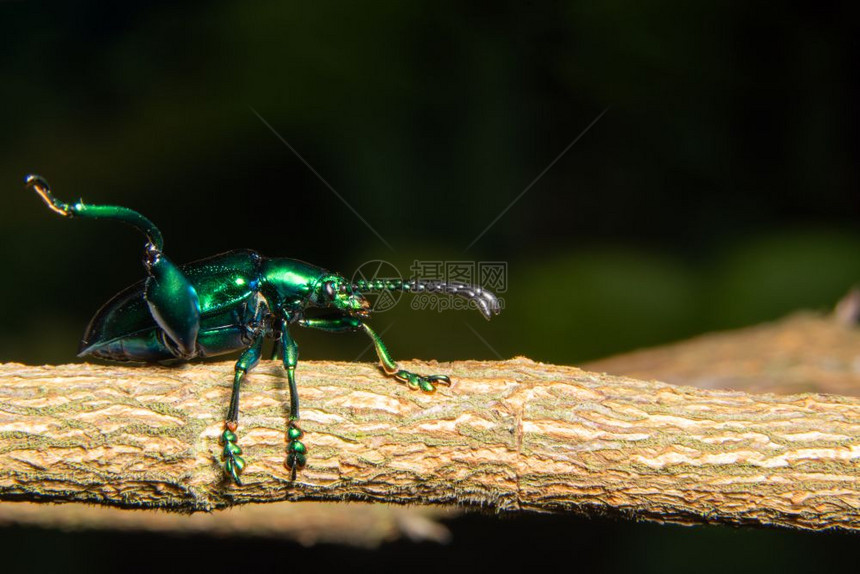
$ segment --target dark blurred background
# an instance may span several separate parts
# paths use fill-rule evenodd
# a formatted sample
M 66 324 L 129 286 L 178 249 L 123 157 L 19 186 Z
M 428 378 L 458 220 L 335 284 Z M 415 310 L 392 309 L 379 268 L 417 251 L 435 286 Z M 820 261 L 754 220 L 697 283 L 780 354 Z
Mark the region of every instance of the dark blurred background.
M 140 236 L 118 224 L 62 221 L 22 188 L 23 175 L 34 171 L 48 178 L 60 198 L 131 206 L 155 220 L 166 236 L 166 252 L 180 263 L 237 247 L 307 260 L 349 275 L 366 260 L 384 259 L 408 274 L 413 261 L 503 261 L 509 265 L 504 313 L 488 324 L 475 312 L 412 310 L 407 300 L 373 318 L 397 357 L 447 360 L 523 356 L 564 365 L 779 317 L 798 308 L 827 309 L 860 278 L 860 197 L 858 193 L 857 30 L 846 3 L 739 3 L 631 2 L 375 2 L 218 2 L 78 3 L 0 2 L 0 259 L 2 263 L 0 361 L 72 362 L 88 317 L 112 294 L 142 276 Z M 143 546 L 184 549 L 210 564 L 301 564 L 322 559 L 380 566 L 404 562 L 523 565 L 564 555 L 572 566 L 595 563 L 611 570 L 667 571 L 690 564 L 722 571 L 760 564 L 787 572 L 819 566 L 822 552 L 838 561 L 857 540 L 846 536 L 711 528 L 684 529 L 580 519 L 471 517 L 451 524 L 456 542 L 448 548 L 394 544 L 370 555 L 349 549 L 306 550 L 291 544 L 63 533 L 5 528 L 0 545 L 18 568 L 103 571 L 122 568 L 133 553 L 137 568 L 158 567 L 159 556 L 139 553 Z M 367 345 L 363 337 L 297 332 L 302 358 L 354 360 Z

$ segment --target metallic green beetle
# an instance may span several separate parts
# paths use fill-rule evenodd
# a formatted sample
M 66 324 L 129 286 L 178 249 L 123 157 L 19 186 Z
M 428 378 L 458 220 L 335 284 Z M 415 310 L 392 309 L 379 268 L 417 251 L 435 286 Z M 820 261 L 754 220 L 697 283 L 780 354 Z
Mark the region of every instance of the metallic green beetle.
M 433 393 L 436 384 L 451 384 L 447 375 L 422 376 L 399 368 L 379 336 L 364 322 L 370 315 L 370 304 L 361 292 L 396 290 L 420 293 L 445 293 L 470 299 L 487 319 L 501 310 L 498 300 L 490 291 L 463 283 L 413 280 L 351 282 L 341 275 L 298 260 L 283 258 L 266 258 L 250 250 L 234 250 L 177 267 L 164 253 L 162 234 L 149 219 L 126 207 L 64 203 L 53 196 L 46 180 L 36 175 L 26 176 L 26 186 L 36 191 L 52 211 L 62 216 L 122 221 L 142 232 L 147 238 L 144 261 L 147 277 L 117 294 L 95 314 L 84 334 L 79 354 L 108 360 L 146 362 L 185 361 L 242 350 L 236 365 L 231 399 L 221 437 L 225 472 L 239 486 L 239 476 L 246 465 L 237 442 L 240 385 L 244 376 L 259 362 L 265 338 L 275 338 L 287 373 L 290 393 L 290 418 L 287 430 L 288 442 L 286 464 L 292 480 L 307 461 L 307 449 L 300 439 L 304 435 L 298 424 L 299 406 L 295 375 L 299 349 L 288 331 L 291 324 L 333 332 L 364 331 L 372 340 L 384 372 L 412 388 Z M 303 316 L 306 308 L 328 309 L 331 313 L 313 318 Z

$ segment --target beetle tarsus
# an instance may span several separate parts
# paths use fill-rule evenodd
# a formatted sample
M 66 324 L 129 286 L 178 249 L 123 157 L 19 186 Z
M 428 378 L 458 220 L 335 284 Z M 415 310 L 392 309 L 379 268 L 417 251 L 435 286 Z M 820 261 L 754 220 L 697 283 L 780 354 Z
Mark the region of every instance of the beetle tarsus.
M 224 446 L 222 453 L 224 464 L 225 473 L 234 481 L 237 486 L 243 486 L 239 477 L 246 465 L 245 460 L 240 456 L 242 452 L 241 448 L 237 445 L 237 438 L 235 431 L 237 424 L 233 421 L 227 421 L 224 426 L 226 427 L 221 436 L 221 440 Z
M 428 393 L 432 393 L 436 391 L 436 385 L 443 385 L 450 386 L 451 382 L 450 378 L 445 375 L 435 375 L 423 376 L 401 369 L 393 374 L 395 379 L 406 384 L 410 388 L 414 390 L 421 390 Z
M 291 420 L 288 427 L 287 434 L 288 443 L 287 450 L 287 457 L 285 463 L 286 468 L 290 471 L 290 480 L 294 481 L 298 470 L 302 469 L 306 465 L 307 459 L 307 448 L 299 439 L 303 436 L 304 432 L 300 429 L 296 420 Z
M 70 206 L 53 196 L 51 192 L 50 187 L 46 179 L 38 175 L 32 174 L 25 177 L 25 187 L 33 189 L 42 199 L 49 208 L 57 214 L 66 217 L 74 214 Z

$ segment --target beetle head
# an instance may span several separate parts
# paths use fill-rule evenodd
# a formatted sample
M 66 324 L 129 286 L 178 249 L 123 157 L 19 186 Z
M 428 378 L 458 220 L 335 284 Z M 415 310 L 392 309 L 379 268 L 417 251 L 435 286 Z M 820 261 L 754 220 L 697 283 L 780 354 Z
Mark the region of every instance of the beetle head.
M 370 304 L 362 294 L 355 290 L 351 283 L 341 276 L 331 275 L 322 278 L 319 283 L 317 300 L 321 306 L 333 308 L 347 312 L 351 315 L 364 319 L 370 316 Z

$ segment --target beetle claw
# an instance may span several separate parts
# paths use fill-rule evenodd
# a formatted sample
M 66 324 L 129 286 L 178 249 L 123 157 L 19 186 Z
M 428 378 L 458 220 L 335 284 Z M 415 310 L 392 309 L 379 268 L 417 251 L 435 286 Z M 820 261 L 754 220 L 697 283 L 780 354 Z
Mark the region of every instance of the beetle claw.
M 445 375 L 433 375 L 426 378 L 431 382 L 447 386 L 451 386 L 451 381 L 449 377 Z

